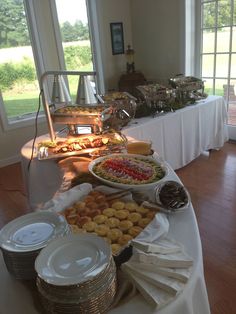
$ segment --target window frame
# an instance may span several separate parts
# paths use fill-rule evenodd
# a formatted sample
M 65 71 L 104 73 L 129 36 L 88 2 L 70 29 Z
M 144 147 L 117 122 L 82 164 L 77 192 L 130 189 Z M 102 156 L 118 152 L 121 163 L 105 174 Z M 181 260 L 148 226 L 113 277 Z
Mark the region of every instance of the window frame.
M 30 38 L 38 81 L 40 84 L 40 78 L 45 71 L 52 70 L 53 65 L 54 70 L 65 70 L 65 65 L 61 34 L 59 25 L 55 0 L 47 0 L 43 1 L 31 0 L 23 0 Z M 94 66 L 97 75 L 96 76 L 97 89 L 99 93 L 104 93 L 104 83 L 103 68 L 101 54 L 101 49 L 99 37 L 96 2 L 85 0 L 86 1 L 91 44 Z M 16 118 L 11 121 L 7 116 L 3 98 L 0 91 L 0 112 L 2 125 L 4 131 L 20 128 L 35 124 L 36 113 L 21 115 L 22 119 Z M 44 17 L 43 12 L 45 12 L 45 6 L 48 6 L 46 11 L 49 15 L 50 19 L 50 30 L 53 41 L 50 45 L 50 52 L 48 49 L 47 43 L 48 33 L 42 31 L 44 27 L 43 22 Z M 41 105 L 41 109 L 38 118 L 38 123 L 45 123 L 46 119 L 42 104 Z M 49 86 L 47 84 L 46 88 L 46 94 L 49 94 Z M 41 88 L 39 85 L 39 93 Z M 52 65 L 52 59 L 54 64 Z

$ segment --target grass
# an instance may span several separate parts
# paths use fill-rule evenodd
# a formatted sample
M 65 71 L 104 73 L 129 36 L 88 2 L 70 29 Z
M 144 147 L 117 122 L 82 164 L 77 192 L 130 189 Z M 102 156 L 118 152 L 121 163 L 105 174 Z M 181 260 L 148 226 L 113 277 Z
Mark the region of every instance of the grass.
M 39 91 L 37 88 L 37 82 L 30 83 L 22 82 L 22 84 L 19 83 L 12 89 L 2 93 L 4 101 L 5 108 L 8 118 L 12 118 L 22 116 L 29 113 L 37 112 L 39 104 Z M 69 76 L 68 78 L 72 100 L 75 101 L 77 89 L 79 78 L 79 76 Z M 91 71 L 92 64 L 88 64 L 79 69 L 82 71 Z M 41 103 L 41 110 L 43 110 L 43 106 Z

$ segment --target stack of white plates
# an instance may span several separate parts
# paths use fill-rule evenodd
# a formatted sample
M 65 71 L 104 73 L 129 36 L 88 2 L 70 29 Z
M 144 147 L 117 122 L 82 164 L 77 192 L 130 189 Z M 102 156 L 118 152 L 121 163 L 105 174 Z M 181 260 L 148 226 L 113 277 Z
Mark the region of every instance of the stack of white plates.
M 36 260 L 35 267 L 38 275 L 37 280 L 37 287 L 46 313 L 60 314 L 83 313 L 93 314 L 106 312 L 111 305 L 115 296 L 117 283 L 116 280 L 116 268 L 112 256 L 110 246 L 104 239 L 92 234 L 73 234 L 53 241 L 45 248 L 41 251 Z
M 27 279 L 25 280 L 36 278 L 36 274 L 34 266 L 35 260 L 40 251 L 53 239 L 67 235 L 71 232 L 70 228 L 64 217 L 53 212 L 49 211 L 41 211 L 27 214 L 15 219 L 3 227 L 0 232 L 0 245 L 6 266 L 9 272 L 17 279 Z

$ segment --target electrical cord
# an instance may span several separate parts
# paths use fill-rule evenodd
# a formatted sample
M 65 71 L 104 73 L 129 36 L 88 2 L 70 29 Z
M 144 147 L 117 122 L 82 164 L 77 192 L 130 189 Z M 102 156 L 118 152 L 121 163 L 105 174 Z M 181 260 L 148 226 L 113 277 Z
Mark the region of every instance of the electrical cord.
M 31 156 L 28 164 L 28 171 L 30 170 L 30 166 L 33 159 L 35 145 L 36 137 L 37 139 L 38 129 L 38 116 L 40 111 L 41 105 L 41 96 L 43 92 L 43 90 L 40 90 L 38 101 L 38 108 L 36 113 L 35 122 L 35 133 L 33 141 L 32 146 Z

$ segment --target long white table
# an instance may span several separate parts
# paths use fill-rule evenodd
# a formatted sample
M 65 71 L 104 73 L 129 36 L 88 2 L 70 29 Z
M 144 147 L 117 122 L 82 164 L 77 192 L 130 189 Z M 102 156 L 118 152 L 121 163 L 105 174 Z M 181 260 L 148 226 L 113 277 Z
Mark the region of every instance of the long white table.
M 153 149 L 176 170 L 186 165 L 200 155 L 204 151 L 211 149 L 216 149 L 221 148 L 228 139 L 228 135 L 226 123 L 227 119 L 227 112 L 225 103 L 223 97 L 217 96 L 207 96 L 209 97 L 195 104 L 176 111 L 172 113 L 168 113 L 154 118 L 147 117 L 134 120 L 129 126 L 121 131 L 126 135 L 141 140 L 152 140 Z
M 109 314 L 128 314 L 132 313 L 141 314 L 152 314 L 156 313 L 161 314 L 210 314 L 210 312 L 204 277 L 201 244 L 198 228 L 192 204 L 190 204 L 189 208 L 184 212 L 173 215 L 169 217 L 169 237 L 183 244 L 187 253 L 192 257 L 194 262 L 191 276 L 182 293 L 177 296 L 171 303 L 159 310 L 153 309 L 143 298 L 139 293 L 127 302 L 111 310 Z M 7 272 L 1 253 L 0 256 L 0 314 L 39 314 L 37 307 L 37 295 L 23 283 L 12 278 Z M 177 176 L 171 168 L 170 173 L 166 179 L 175 180 L 179 180 Z

